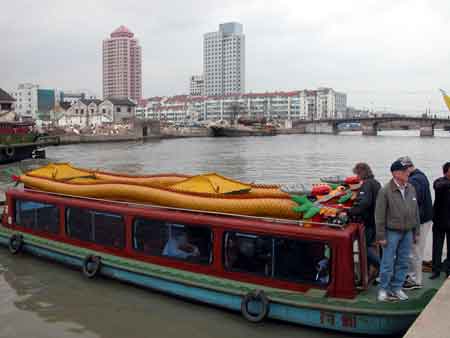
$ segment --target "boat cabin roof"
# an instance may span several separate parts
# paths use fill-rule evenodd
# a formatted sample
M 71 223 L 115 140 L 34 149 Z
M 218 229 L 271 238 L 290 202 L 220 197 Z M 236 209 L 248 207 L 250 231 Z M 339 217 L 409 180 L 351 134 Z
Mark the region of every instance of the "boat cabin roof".
M 199 225 L 209 225 L 217 228 L 230 229 L 238 229 L 241 231 L 250 231 L 260 233 L 299 236 L 314 240 L 327 240 L 352 238 L 357 231 L 359 225 L 351 223 L 344 226 L 337 226 L 330 224 L 281 219 L 273 219 L 240 215 L 217 213 L 194 210 L 179 209 L 160 206 L 98 199 L 63 195 L 38 191 L 29 189 L 20 189 L 14 188 L 7 191 L 7 199 L 29 199 L 42 202 L 88 209 L 95 209 L 125 215 L 156 219 L 177 222 L 184 222 Z

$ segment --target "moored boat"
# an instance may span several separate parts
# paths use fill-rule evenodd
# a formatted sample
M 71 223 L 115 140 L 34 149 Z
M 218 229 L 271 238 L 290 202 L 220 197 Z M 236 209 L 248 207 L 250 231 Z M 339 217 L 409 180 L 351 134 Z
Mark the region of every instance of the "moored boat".
M 0 121 L 0 164 L 13 162 L 36 157 L 42 157 L 44 153 L 43 147 L 50 145 L 55 145 L 59 144 L 59 138 L 55 137 L 50 137 L 41 135 L 35 130 L 33 122 L 24 122 Z
M 233 137 L 254 136 L 276 136 L 276 129 L 272 127 L 267 126 L 261 127 L 233 126 L 226 126 L 214 125 L 209 127 L 212 133 L 212 136 L 217 137 Z
M 80 268 L 86 276 L 92 278 L 99 274 L 171 294 L 241 312 L 249 321 L 260 321 L 266 317 L 306 325 L 342 331 L 377 335 L 395 333 L 406 329 L 429 301 L 442 281 L 427 281 L 428 285 L 410 294 L 410 302 L 378 303 L 375 299 L 375 290 L 367 285 L 366 253 L 363 226 L 354 223 L 336 227 L 323 223 L 306 229 L 301 221 L 280 220 L 172 209 L 167 207 L 76 197 L 30 190 L 12 189 L 6 193 L 7 203 L 0 228 L 0 243 L 9 247 L 11 253 L 26 252 Z

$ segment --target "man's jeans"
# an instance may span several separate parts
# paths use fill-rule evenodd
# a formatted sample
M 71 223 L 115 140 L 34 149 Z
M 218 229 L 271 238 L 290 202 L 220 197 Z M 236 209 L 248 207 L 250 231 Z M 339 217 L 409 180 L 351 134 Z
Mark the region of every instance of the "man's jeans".
M 401 289 L 405 280 L 408 269 L 409 257 L 411 250 L 413 239 L 412 230 L 405 232 L 386 229 L 386 237 L 387 243 L 383 250 L 383 252 L 380 269 L 380 289 L 394 292 Z

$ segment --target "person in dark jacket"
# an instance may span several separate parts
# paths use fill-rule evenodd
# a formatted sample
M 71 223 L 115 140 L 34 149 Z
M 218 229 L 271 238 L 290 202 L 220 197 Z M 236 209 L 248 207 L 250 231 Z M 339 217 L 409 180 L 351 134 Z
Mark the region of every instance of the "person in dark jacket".
M 422 271 L 422 265 L 426 241 L 426 239 L 432 224 L 432 201 L 429 181 L 425 174 L 420 170 L 416 168 L 411 160 L 408 156 L 397 159 L 400 161 L 406 166 L 409 174 L 408 181 L 415 188 L 420 218 L 420 227 L 417 232 L 418 236 L 415 236 L 412 247 L 409 264 L 408 274 L 403 287 L 404 289 L 409 290 L 418 289 L 422 287 L 423 274 Z
M 348 216 L 354 218 L 359 218 L 363 223 L 365 227 L 365 232 L 367 251 L 367 257 L 369 268 L 369 278 L 374 279 L 378 274 L 380 263 L 380 258 L 375 247 L 373 246 L 376 240 L 375 215 L 375 205 L 378 193 L 381 187 L 380 183 L 375 179 L 370 166 L 366 163 L 357 163 L 353 169 L 354 174 L 358 176 L 362 181 L 361 187 L 353 206 L 347 212 Z
M 433 208 L 433 237 L 432 260 L 432 274 L 430 279 L 434 279 L 440 276 L 440 272 L 442 268 L 442 253 L 444 240 L 446 237 L 447 243 L 447 269 L 446 273 L 447 277 L 450 275 L 450 162 L 446 162 L 443 167 L 443 177 L 439 178 L 434 181 L 433 187 L 435 191 L 435 200 Z

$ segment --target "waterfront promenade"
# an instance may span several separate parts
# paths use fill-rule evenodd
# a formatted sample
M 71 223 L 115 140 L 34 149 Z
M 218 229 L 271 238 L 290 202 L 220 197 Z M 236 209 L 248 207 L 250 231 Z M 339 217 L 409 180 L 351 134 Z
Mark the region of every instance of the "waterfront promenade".
M 404 338 L 447 338 L 450 336 L 450 323 L 449 319 L 450 309 L 450 279 L 447 279 L 446 281 L 433 298 L 432 300 L 410 328 L 405 335 Z

